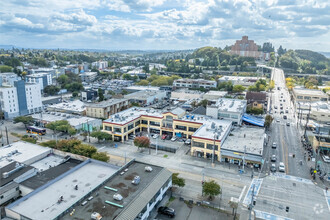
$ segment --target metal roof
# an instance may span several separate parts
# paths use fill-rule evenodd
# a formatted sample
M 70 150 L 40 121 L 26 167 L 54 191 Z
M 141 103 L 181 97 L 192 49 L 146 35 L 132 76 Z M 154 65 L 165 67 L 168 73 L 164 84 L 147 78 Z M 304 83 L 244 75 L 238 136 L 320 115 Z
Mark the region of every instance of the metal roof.
M 171 177 L 172 173 L 168 170 L 164 168 L 158 174 L 143 191 L 132 200 L 120 214 L 114 219 L 119 220 L 135 219 L 138 215 L 150 201 L 154 196 L 160 188 L 162 186 L 163 186 L 166 181 Z

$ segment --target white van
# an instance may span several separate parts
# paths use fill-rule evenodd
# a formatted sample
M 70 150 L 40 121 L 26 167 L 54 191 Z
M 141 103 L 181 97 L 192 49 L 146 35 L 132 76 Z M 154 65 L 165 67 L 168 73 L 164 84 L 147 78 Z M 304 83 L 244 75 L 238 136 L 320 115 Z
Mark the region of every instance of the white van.
M 280 162 L 279 165 L 279 171 L 281 172 L 285 172 L 285 166 L 283 162 Z

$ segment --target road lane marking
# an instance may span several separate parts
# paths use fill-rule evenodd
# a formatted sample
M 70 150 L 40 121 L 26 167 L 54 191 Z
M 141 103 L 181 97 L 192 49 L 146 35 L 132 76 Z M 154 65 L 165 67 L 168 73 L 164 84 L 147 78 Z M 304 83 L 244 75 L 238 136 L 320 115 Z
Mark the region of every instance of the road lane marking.
M 277 215 L 266 212 L 261 211 L 257 210 L 253 210 L 255 211 L 255 217 L 259 219 L 270 220 L 293 220 L 293 219 Z
M 330 211 L 330 193 L 328 192 L 325 191 L 327 190 L 323 190 L 324 194 L 324 196 L 325 196 L 329 211 Z
M 254 185 L 254 196 L 257 196 L 260 190 L 263 180 L 264 179 L 258 179 L 254 178 L 251 182 L 250 186 L 245 197 L 243 201 L 243 205 L 247 206 L 251 203 L 253 187 Z
M 289 180 L 299 182 L 310 184 L 314 185 L 313 184 L 313 182 L 311 180 L 307 179 L 294 176 L 284 174 L 274 173 L 275 174 L 271 174 L 274 176 L 280 178 Z
M 246 187 L 246 185 L 245 185 L 241 192 L 240 196 L 239 197 L 239 203 L 245 191 Z

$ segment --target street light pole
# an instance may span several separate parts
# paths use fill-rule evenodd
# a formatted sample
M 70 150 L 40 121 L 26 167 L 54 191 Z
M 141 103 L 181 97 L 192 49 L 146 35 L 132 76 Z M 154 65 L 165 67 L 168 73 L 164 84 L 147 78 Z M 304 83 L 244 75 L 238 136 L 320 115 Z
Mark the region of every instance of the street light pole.
M 253 185 L 252 192 L 251 202 L 249 206 L 250 210 L 249 216 L 249 220 L 251 220 L 252 211 L 253 207 L 254 197 L 254 193 L 255 185 Z

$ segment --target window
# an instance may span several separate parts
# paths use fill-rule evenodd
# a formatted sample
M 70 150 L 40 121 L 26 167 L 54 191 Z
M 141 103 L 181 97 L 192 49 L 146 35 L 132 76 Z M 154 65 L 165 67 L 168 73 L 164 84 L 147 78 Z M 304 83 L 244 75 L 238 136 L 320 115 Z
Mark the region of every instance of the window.
M 137 126 L 141 123 L 140 120 L 135 122 L 135 126 Z
M 213 150 L 213 144 L 207 144 L 207 149 Z M 218 146 L 216 145 L 214 145 L 214 148 L 217 152 L 218 150 Z
M 121 128 L 115 127 L 114 130 L 114 132 L 121 133 Z
M 142 122 L 140 123 L 144 124 L 148 124 L 148 121 L 146 120 L 142 120 Z
M 112 131 L 112 127 L 108 126 L 105 126 L 105 130 L 110 131 Z
M 204 143 L 199 142 L 195 141 L 193 141 L 192 144 L 193 147 L 204 148 Z
M 185 126 L 176 125 L 176 129 L 181 130 L 182 130 L 186 131 L 187 129 L 187 127 Z
M 134 129 L 132 128 L 134 127 L 133 123 L 129 125 L 128 126 L 128 130 Z
M 158 122 L 150 121 L 150 125 L 156 126 L 160 126 L 160 123 Z
M 199 128 L 195 128 L 189 127 L 189 131 L 194 132 Z
M 230 117 L 230 115 L 225 113 L 219 113 L 218 115 L 221 119 L 221 117 L 228 118 Z

